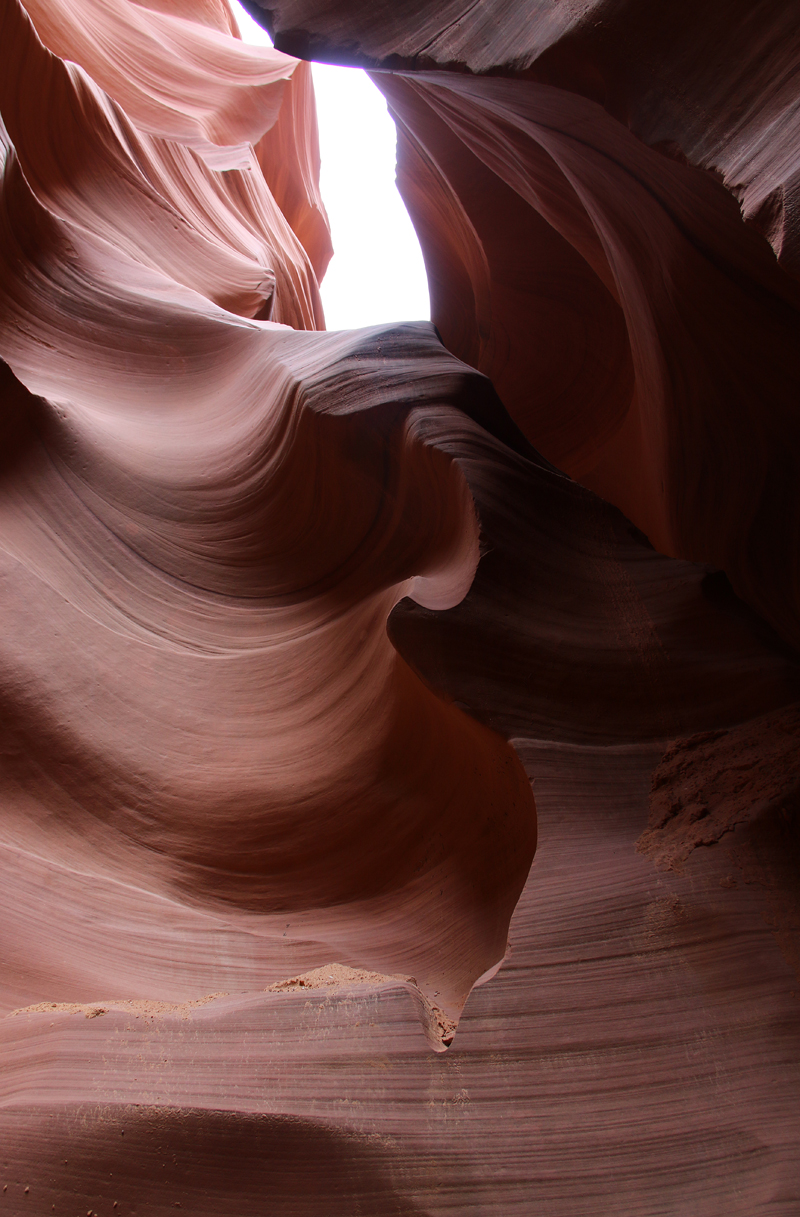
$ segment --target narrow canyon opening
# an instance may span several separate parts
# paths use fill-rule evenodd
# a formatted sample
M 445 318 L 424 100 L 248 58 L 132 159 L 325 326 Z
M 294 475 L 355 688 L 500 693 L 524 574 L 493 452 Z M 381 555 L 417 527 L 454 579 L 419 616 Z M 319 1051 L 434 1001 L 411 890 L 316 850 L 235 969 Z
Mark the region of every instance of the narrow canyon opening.
M 430 318 L 430 303 L 424 262 L 417 235 L 395 184 L 396 130 L 382 95 L 363 70 L 315 62 L 312 66 L 321 158 L 320 188 L 330 224 L 334 253 L 320 286 L 327 329 L 334 330 Z M 236 0 L 231 2 L 243 41 L 252 46 L 272 45 L 268 34 Z

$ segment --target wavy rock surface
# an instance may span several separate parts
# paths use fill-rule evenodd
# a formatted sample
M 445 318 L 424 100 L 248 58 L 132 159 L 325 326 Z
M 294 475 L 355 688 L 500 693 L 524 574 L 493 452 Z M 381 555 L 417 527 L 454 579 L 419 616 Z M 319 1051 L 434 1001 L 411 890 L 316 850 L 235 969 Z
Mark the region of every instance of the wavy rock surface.
M 39 981 L 19 979 L 29 996 L 52 997 L 52 957 L 67 999 L 83 995 L 87 982 L 128 997 L 197 997 L 220 985 L 189 952 L 176 971 L 170 944 L 138 959 L 134 940 L 168 902 L 204 910 L 203 926 L 255 918 L 256 948 L 244 929 L 246 962 L 256 950 L 266 982 L 296 971 L 314 941 L 317 953 L 346 951 L 357 964 L 413 975 L 426 1001 L 456 1019 L 472 984 L 502 960 L 510 915 L 531 861 L 535 838 L 533 801 L 521 766 L 508 746 L 429 691 L 397 656 L 384 631 L 388 611 L 407 593 L 430 607 L 449 607 L 467 591 L 477 562 L 477 526 L 466 484 L 456 468 L 417 434 L 427 397 L 443 402 L 467 373 L 425 333 L 409 335 L 392 370 L 356 376 L 364 336 L 304 334 L 269 322 L 248 322 L 216 304 L 219 264 L 227 258 L 228 288 L 243 287 L 256 259 L 237 258 L 222 224 L 179 282 L 169 276 L 179 242 L 165 240 L 168 223 L 196 239 L 186 217 L 188 191 L 201 200 L 219 183 L 204 212 L 243 227 L 245 212 L 222 203 L 245 190 L 281 217 L 252 156 L 243 170 L 214 171 L 186 144 L 149 144 L 160 169 L 179 163 L 182 212 L 134 232 L 141 198 L 152 198 L 155 173 L 133 185 L 129 148 L 110 120 L 100 128 L 100 106 L 76 117 L 86 80 L 43 49 L 19 7 L 9 10 L 29 62 L 69 92 L 76 137 L 103 144 L 105 172 L 87 187 L 121 196 L 89 233 L 80 156 L 49 192 L 44 158 L 12 111 L 6 169 L 3 297 L 4 356 L 29 392 L 14 386 L 13 453 L 2 490 L 7 622 L 15 641 L 4 680 L 10 747 L 7 846 L 98 884 L 108 907 L 120 882 L 145 889 L 128 900 L 136 931 L 114 936 L 118 958 L 107 973 L 97 960 L 94 902 L 63 896 L 67 925 L 45 940 L 36 924 L 23 952 Z M 284 278 L 273 274 L 274 314 L 311 323 L 316 296 L 314 275 L 284 224 Z M 406 366 L 421 380 L 412 402 L 402 402 Z M 58 622 L 56 654 L 48 637 L 47 621 Z M 76 935 L 83 949 L 64 949 Z
M 558 466 L 621 508 L 661 551 L 725 569 L 736 590 L 788 640 L 798 646 L 798 501 L 785 490 L 799 479 L 796 386 L 800 372 L 797 205 L 798 133 L 796 74 L 800 49 L 796 23 L 783 4 L 712 6 L 701 12 L 624 2 L 608 13 L 597 4 L 450 4 L 432 11 L 429 6 L 324 5 L 307 0 L 263 4 L 279 47 L 382 69 L 374 75 L 401 127 L 399 182 L 421 236 L 431 278 L 433 318 L 450 350 L 491 377 L 508 410 L 533 444 Z
M 269 10 L 279 51 L 243 47 L 225 0 L 2 0 L 3 152 L 0 239 L 2 681 L 0 1207 L 7 1212 L 338 1214 L 794 1215 L 798 1207 L 798 1021 L 796 495 L 797 285 L 792 278 L 792 44 L 780 5 L 726 18 L 585 5 L 339 5 L 289 0 Z M 426 251 L 437 328 L 421 323 L 326 334 L 317 286 L 330 256 L 309 67 L 285 52 L 368 64 L 388 98 L 399 127 L 399 177 Z

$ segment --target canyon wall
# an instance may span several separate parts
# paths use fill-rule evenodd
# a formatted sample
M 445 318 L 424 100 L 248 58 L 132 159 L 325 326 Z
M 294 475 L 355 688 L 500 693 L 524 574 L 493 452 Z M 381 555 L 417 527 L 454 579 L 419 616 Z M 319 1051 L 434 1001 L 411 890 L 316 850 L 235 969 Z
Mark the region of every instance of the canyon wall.
M 800 991 L 798 503 L 798 32 L 788 5 L 696 6 L 447 0 L 445 5 L 247 1 L 276 49 L 245 47 L 225 0 L 3 0 L 0 22 L 3 169 L 0 238 L 2 684 L 0 1209 L 10 1213 L 364 1214 L 795 1215 L 800 1204 L 798 997 Z M 327 333 L 318 288 L 330 257 L 309 58 L 367 67 L 398 124 L 398 183 L 424 247 L 434 320 Z

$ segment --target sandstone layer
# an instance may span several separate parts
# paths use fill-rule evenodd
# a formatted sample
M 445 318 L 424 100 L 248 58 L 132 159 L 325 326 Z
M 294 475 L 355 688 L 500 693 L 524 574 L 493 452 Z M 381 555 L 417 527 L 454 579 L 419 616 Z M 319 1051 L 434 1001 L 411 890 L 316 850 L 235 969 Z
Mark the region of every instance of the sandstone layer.
M 277 49 L 244 47 L 226 0 L 3 0 L 0 22 L 3 167 L 0 236 L 2 682 L 0 1208 L 7 1213 L 390 1214 L 794 1215 L 800 1205 L 798 787 L 798 473 L 797 32 L 784 5 L 654 9 L 642 4 L 377 4 L 292 0 L 248 7 L 273 33 Z M 422 240 L 434 320 L 326 333 L 318 286 L 332 252 L 320 182 L 311 57 L 369 67 L 398 124 L 398 181 Z

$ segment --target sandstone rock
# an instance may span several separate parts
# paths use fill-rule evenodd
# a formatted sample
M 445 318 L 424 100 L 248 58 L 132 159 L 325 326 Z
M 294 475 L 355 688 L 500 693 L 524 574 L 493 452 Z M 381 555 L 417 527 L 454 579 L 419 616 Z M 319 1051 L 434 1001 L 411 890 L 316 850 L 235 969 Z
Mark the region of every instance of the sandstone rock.
M 5 0 L 0 18 L 3 167 L 0 236 L 0 621 L 0 960 L 0 1202 L 7 1213 L 370 1214 L 794 1216 L 798 1209 L 798 994 L 800 979 L 797 805 L 798 372 L 796 23 L 789 7 L 483 3 L 248 2 L 275 33 L 277 50 L 243 47 L 226 0 Z M 398 122 L 399 180 L 427 256 L 435 321 L 326 334 L 318 286 L 330 256 L 310 72 L 294 55 L 367 65 Z

